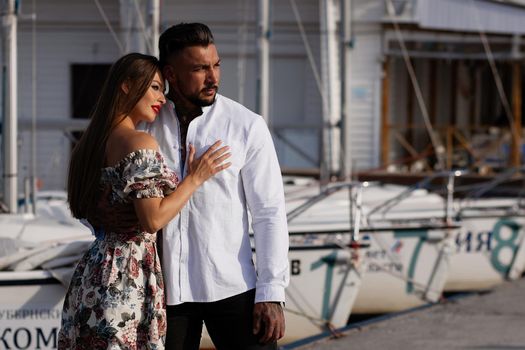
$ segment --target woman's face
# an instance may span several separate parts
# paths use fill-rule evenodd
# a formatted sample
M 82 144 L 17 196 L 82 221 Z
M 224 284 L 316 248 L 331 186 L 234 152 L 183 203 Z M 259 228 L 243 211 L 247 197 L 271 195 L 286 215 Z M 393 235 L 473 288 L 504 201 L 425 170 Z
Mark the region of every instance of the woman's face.
M 135 124 L 142 122 L 153 122 L 158 114 L 162 106 L 166 101 L 164 94 L 164 85 L 163 80 L 159 72 L 157 72 L 154 77 L 149 87 L 146 92 L 133 109 L 130 114 L 130 116 Z

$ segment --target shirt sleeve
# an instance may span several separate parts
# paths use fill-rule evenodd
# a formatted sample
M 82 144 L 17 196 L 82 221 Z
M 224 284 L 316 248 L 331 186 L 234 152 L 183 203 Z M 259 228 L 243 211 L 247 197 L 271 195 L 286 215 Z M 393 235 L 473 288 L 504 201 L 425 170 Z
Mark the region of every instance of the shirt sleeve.
M 289 242 L 285 206 L 284 192 L 280 168 L 270 133 L 263 119 L 259 118 L 252 128 L 248 136 L 246 160 L 241 173 L 247 204 L 252 217 L 252 226 L 255 242 L 257 279 L 255 302 L 276 301 L 285 302 L 285 289 L 289 282 L 288 250 Z

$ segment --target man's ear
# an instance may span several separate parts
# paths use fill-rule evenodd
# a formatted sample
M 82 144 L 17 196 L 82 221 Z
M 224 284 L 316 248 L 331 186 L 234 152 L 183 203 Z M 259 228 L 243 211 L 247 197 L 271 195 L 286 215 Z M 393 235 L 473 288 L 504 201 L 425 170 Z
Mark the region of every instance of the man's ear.
M 129 87 L 127 83 L 125 82 L 121 84 L 121 88 L 124 93 L 127 94 L 129 93 Z
M 166 65 L 163 69 L 163 71 L 162 71 L 164 79 L 170 82 L 174 81 L 175 77 L 175 73 L 173 67 L 170 65 Z

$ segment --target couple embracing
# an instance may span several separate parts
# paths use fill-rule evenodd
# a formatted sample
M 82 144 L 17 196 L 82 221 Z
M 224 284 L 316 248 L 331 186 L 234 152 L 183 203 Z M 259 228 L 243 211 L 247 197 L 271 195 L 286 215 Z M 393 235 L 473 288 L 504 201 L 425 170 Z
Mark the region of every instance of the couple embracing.
M 159 39 L 160 59 L 140 54 L 127 54 L 113 65 L 91 117 L 91 122 L 72 154 L 68 182 L 68 196 L 73 216 L 90 221 L 98 236 L 77 266 L 65 299 L 58 348 L 66 349 L 198 349 L 204 323 L 217 349 L 277 349 L 276 341 L 284 335 L 285 325 L 282 306 L 289 277 L 287 253 L 288 237 L 281 174 L 271 136 L 263 118 L 235 102 L 217 93 L 220 79 L 220 60 L 212 34 L 206 24 L 184 23 L 168 28 Z M 253 262 L 249 231 L 250 224 L 253 230 L 257 258 Z M 164 95 L 166 81 L 168 92 Z

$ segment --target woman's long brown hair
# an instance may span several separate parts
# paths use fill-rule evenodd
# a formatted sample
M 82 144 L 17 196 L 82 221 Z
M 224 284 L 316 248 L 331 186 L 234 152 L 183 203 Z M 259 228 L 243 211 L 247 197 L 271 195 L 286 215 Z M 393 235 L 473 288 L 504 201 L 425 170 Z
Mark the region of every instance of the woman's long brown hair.
M 77 218 L 84 218 L 91 220 L 95 217 L 97 204 L 101 190 L 101 170 L 105 165 L 105 153 L 107 140 L 113 129 L 125 116 L 129 114 L 138 102 L 145 94 L 159 68 L 158 60 L 154 57 L 137 53 L 132 53 L 124 56 L 114 63 L 111 68 L 92 113 L 90 123 L 72 153 L 70 161 L 68 179 L 68 199 L 72 215 Z M 127 94 L 122 88 L 125 83 L 127 87 Z

